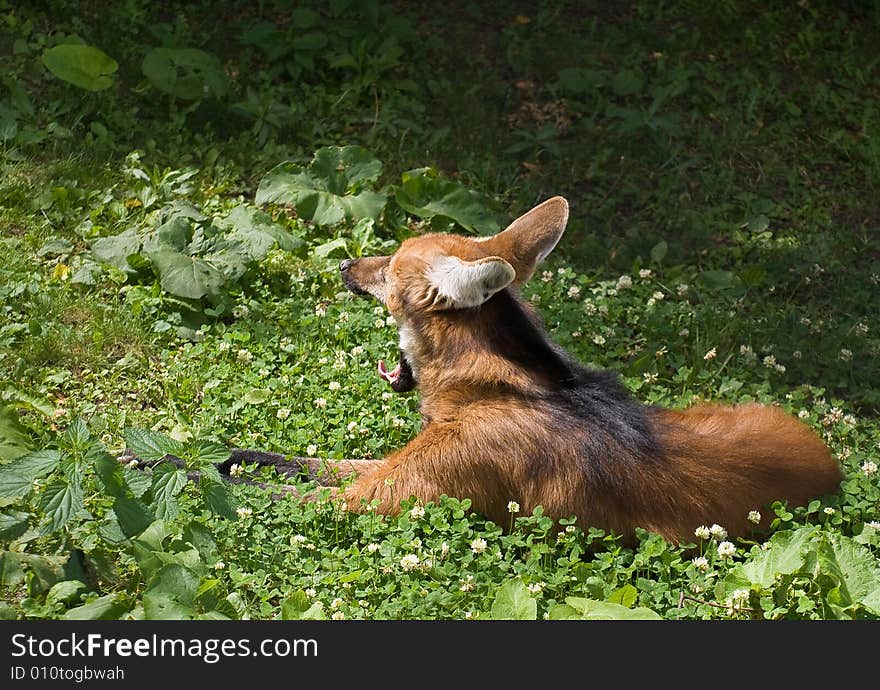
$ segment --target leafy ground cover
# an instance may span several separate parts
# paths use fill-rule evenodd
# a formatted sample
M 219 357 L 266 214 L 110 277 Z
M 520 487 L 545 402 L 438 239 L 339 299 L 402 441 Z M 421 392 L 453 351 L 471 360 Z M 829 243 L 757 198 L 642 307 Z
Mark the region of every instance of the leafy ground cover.
M 880 244 L 878 237 L 878 16 L 860 4 L 811 2 L 769 9 L 762 3 L 622 3 L 590 9 L 579 3 L 457 3 L 420 8 L 381 3 L 224 3 L 219 19 L 212 3 L 77 3 L 60 0 L 28 5 L 0 1 L 0 215 L 4 260 L 0 267 L 0 615 L 36 618 L 541 618 L 873 618 L 880 615 L 878 424 Z M 677 547 L 645 532 L 634 550 L 594 528 L 511 511 L 509 525 L 493 525 L 455 498 L 427 507 L 405 500 L 400 517 L 345 513 L 330 502 L 302 504 L 251 486 L 226 487 L 213 470 L 230 445 L 329 457 L 379 457 L 407 442 L 418 430 L 417 398 L 393 395 L 375 375 L 374 361 L 394 355 L 397 336 L 383 309 L 346 294 L 335 267 L 343 257 L 387 252 L 406 236 L 431 229 L 489 234 L 542 198 L 566 195 L 574 211 L 564 241 L 526 290 L 555 339 L 587 363 L 616 370 L 639 400 L 675 407 L 708 400 L 778 402 L 825 437 L 847 472 L 840 492 L 802 507 L 754 506 L 776 516 L 772 532 L 731 544 L 721 526 L 695 526 L 694 543 Z M 126 445 L 157 459 L 171 451 L 203 474 L 197 485 L 167 462 L 144 474 L 115 462 Z M 274 484 L 278 478 L 246 465 L 240 473 Z

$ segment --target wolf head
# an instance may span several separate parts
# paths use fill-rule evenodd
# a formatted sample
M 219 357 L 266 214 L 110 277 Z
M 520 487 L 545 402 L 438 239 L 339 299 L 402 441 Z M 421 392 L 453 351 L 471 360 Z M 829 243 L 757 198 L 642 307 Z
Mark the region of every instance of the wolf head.
M 344 283 L 353 293 L 371 296 L 383 302 L 397 322 L 400 336 L 399 363 L 389 372 L 381 360 L 378 367 L 379 374 L 398 392 L 408 392 L 417 385 L 419 368 L 426 354 L 419 337 L 433 324 L 440 328 L 450 311 L 479 310 L 497 294 L 509 286 L 521 286 L 531 277 L 540 263 L 556 246 L 566 227 L 569 212 L 567 200 L 554 196 L 517 219 L 501 232 L 491 237 L 469 237 L 445 234 L 430 234 L 407 239 L 393 255 L 343 260 L 339 266 Z

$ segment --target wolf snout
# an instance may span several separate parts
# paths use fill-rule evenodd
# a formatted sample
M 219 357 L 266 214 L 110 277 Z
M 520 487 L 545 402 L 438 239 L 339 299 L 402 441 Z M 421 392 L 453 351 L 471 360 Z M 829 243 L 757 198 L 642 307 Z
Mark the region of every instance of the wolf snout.
M 345 259 L 340 262 L 339 267 L 340 272 L 344 273 L 348 271 L 351 266 L 357 261 L 353 259 Z

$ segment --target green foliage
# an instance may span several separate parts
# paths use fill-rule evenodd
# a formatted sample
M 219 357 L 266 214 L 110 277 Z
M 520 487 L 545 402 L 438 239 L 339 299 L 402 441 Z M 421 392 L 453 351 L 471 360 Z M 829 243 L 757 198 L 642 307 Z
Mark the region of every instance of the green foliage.
M 113 85 L 113 75 L 118 69 L 118 63 L 98 48 L 80 44 L 62 44 L 45 50 L 42 55 L 42 62 L 50 72 L 60 79 L 80 88 L 90 91 L 101 91 L 107 89 Z
M 876 324 L 879 273 L 875 189 L 880 179 L 876 62 L 877 26 L 838 2 L 761 6 L 737 0 L 718 10 L 690 2 L 637 2 L 618 12 L 584 13 L 573 4 L 541 3 L 520 18 L 502 4 L 473 4 L 464 22 L 458 6 L 307 2 L 238 13 L 212 3 L 188 3 L 169 21 L 160 2 L 105 3 L 98 23 L 83 3 L 0 3 L 0 168 L 0 248 L 0 600 L 0 618 L 425 618 L 660 616 L 664 618 L 877 618 L 878 480 L 880 345 Z M 340 257 L 391 253 L 404 238 L 429 230 L 486 233 L 554 193 L 567 196 L 573 212 L 566 235 L 524 291 L 556 340 L 584 362 L 616 370 L 637 399 L 679 408 L 701 400 L 778 403 L 820 434 L 843 464 L 841 491 L 803 506 L 756 506 L 773 524 L 737 543 L 736 557 L 723 559 L 714 539 L 679 548 L 645 532 L 634 549 L 588 525 L 554 524 L 542 514 L 512 516 L 505 533 L 454 498 L 391 518 L 343 514 L 330 502 L 271 501 L 264 490 L 222 484 L 216 469 L 232 445 L 331 457 L 381 457 L 406 443 L 419 429 L 418 396 L 390 396 L 375 375 L 375 360 L 397 352 L 397 336 L 381 306 L 346 295 L 336 270 Z M 116 461 L 126 446 L 157 463 L 144 472 Z M 244 475 L 275 486 L 273 473 L 245 466 Z

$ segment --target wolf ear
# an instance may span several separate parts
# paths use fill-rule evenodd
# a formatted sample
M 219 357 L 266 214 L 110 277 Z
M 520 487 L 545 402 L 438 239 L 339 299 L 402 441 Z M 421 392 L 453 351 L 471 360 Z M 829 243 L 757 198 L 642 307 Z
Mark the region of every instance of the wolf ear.
M 492 295 L 506 287 L 516 278 L 515 269 L 503 258 L 495 256 L 483 258 L 475 261 L 465 261 L 453 255 L 442 255 L 434 260 L 426 272 L 426 277 L 431 288 L 431 298 L 434 304 L 444 303 L 451 308 L 460 309 L 476 307 L 487 301 Z
M 514 284 L 521 285 L 528 281 L 542 260 L 554 249 L 565 230 L 569 214 L 569 206 L 565 198 L 558 196 L 543 202 L 512 222 L 503 232 L 481 241 L 489 251 L 505 258 L 513 267 L 516 273 Z

